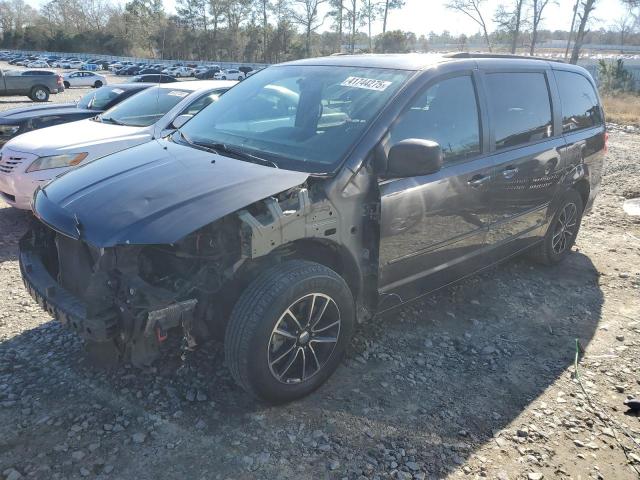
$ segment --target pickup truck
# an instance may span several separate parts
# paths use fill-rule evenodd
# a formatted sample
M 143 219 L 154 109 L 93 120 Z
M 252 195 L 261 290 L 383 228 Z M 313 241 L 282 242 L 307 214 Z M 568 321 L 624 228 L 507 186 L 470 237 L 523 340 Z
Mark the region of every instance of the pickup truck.
M 27 96 L 32 100 L 38 102 L 46 102 L 49 98 L 50 94 L 56 94 L 64 91 L 63 78 L 55 72 L 44 70 L 30 70 L 26 71 L 14 70 L 0 70 L 0 96 Z

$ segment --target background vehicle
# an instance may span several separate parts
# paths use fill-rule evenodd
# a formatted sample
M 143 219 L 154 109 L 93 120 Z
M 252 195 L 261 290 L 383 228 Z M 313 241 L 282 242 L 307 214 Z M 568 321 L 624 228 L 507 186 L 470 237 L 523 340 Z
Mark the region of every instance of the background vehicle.
M 197 73 L 194 74 L 195 78 L 200 79 L 213 79 L 216 73 L 220 72 L 220 68 L 216 66 L 214 67 L 210 67 L 206 69 L 202 69 Z
M 239 70 L 235 69 L 227 69 L 219 72 L 215 73 L 214 77 L 215 79 L 230 80 L 236 80 L 240 81 L 245 78 L 245 74 Z
M 83 62 L 79 60 L 73 60 L 68 62 L 64 63 L 63 68 L 68 69 L 82 69 L 84 66 L 84 62 Z
M 136 75 L 155 74 L 160 74 L 161 72 L 159 69 L 146 67 L 141 69 L 136 73 Z
M 177 78 L 186 77 L 191 77 L 194 75 L 194 71 L 192 68 L 184 66 L 179 66 L 181 67 L 176 67 L 171 74 L 173 76 Z
M 29 68 L 49 68 L 49 64 L 46 61 L 42 60 L 36 60 L 31 62 L 26 65 Z
M 0 146 L 12 138 L 29 131 L 69 122 L 90 118 L 114 106 L 134 94 L 153 85 L 151 84 L 135 83 L 133 84 L 121 84 L 110 86 L 105 86 L 86 94 L 75 103 L 38 105 L 7 110 L 0 112 Z
M 97 73 L 86 71 L 75 71 L 77 72 L 65 73 L 63 76 L 63 81 L 65 88 L 76 87 L 83 87 L 90 86 L 96 88 L 98 88 L 108 83 L 106 77 Z
M 0 70 L 0 95 L 5 96 L 27 96 L 34 101 L 43 102 L 49 100 L 49 95 L 64 91 L 63 81 L 61 76 L 52 72 L 41 75 L 31 75 L 27 72 L 15 70 L 10 70 L 4 71 Z
M 131 78 L 129 82 L 139 82 L 162 83 L 168 83 L 177 82 L 178 80 L 170 75 L 162 74 L 140 74 Z
M 132 361 L 144 363 L 168 330 L 187 318 L 186 334 L 196 343 L 201 333 L 225 331 L 225 360 L 238 384 L 252 395 L 275 403 L 301 398 L 321 385 L 337 367 L 357 322 L 459 280 L 518 253 L 530 251 L 545 264 L 557 264 L 567 256 L 579 231 L 582 214 L 590 209 L 600 183 L 606 139 L 603 113 L 592 77 L 581 67 L 524 58 L 514 59 L 490 55 L 455 54 L 448 56 L 399 55 L 330 57 L 273 66 L 238 85 L 167 138 L 136 147 L 89 164 L 57 179 L 35 195 L 34 211 L 43 221 L 21 246 L 22 276 L 38 303 L 55 308 L 82 335 L 95 341 L 117 341 Z M 100 316 L 78 313 L 77 304 L 103 309 Z M 108 289 L 104 277 L 118 277 L 118 289 Z M 78 266 L 80 251 L 100 252 L 85 256 Z M 149 304 L 150 293 L 164 292 Z M 296 103 L 280 107 L 282 97 Z M 43 263 L 57 257 L 57 266 Z
M 32 196 L 36 188 L 81 163 L 87 163 L 115 152 L 159 138 L 169 133 L 216 99 L 237 82 L 206 81 L 158 85 L 145 89 L 99 115 L 89 119 L 42 129 L 20 135 L 7 142 L 1 150 L 0 195 L 8 204 L 18 208 L 29 209 Z

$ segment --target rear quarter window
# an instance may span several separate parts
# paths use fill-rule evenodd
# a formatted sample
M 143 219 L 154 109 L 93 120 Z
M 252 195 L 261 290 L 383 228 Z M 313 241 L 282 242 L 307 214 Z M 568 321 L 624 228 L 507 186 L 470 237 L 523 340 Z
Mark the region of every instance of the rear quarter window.
M 551 107 L 548 87 L 544 73 L 534 72 L 508 72 L 504 73 L 486 73 L 486 81 L 489 98 L 491 118 L 494 129 L 496 151 L 541 140 L 553 136 Z
M 593 86 L 586 77 L 578 73 L 565 71 L 555 71 L 555 75 L 560 95 L 562 111 L 562 128 L 564 133 L 580 129 L 601 125 L 603 121 L 602 111 L 598 102 L 598 98 Z

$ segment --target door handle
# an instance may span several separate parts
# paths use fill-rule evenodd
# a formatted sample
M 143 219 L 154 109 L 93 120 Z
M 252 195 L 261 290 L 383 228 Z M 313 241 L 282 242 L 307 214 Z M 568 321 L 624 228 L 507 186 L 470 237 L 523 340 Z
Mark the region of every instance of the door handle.
M 506 167 L 502 172 L 503 177 L 506 179 L 512 179 L 518 172 L 520 170 L 516 167 Z
M 480 187 L 492 178 L 488 175 L 475 175 L 467 182 L 469 186 L 476 188 Z

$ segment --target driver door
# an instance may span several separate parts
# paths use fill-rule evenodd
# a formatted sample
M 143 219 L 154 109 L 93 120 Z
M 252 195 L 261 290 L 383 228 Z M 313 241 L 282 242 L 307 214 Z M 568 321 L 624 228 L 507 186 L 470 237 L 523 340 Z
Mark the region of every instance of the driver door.
M 492 160 L 484 154 L 480 109 L 473 75 L 470 73 L 436 80 L 415 97 L 405 111 L 392 126 L 387 137 L 387 148 L 410 137 L 439 142 L 443 152 L 443 166 L 441 171 L 428 175 L 380 180 L 379 185 L 381 199 L 379 269 L 379 284 L 381 292 L 391 294 L 397 300 L 405 301 L 462 277 L 483 266 L 480 254 L 486 245 L 486 233 L 492 217 L 490 197 L 493 169 Z

